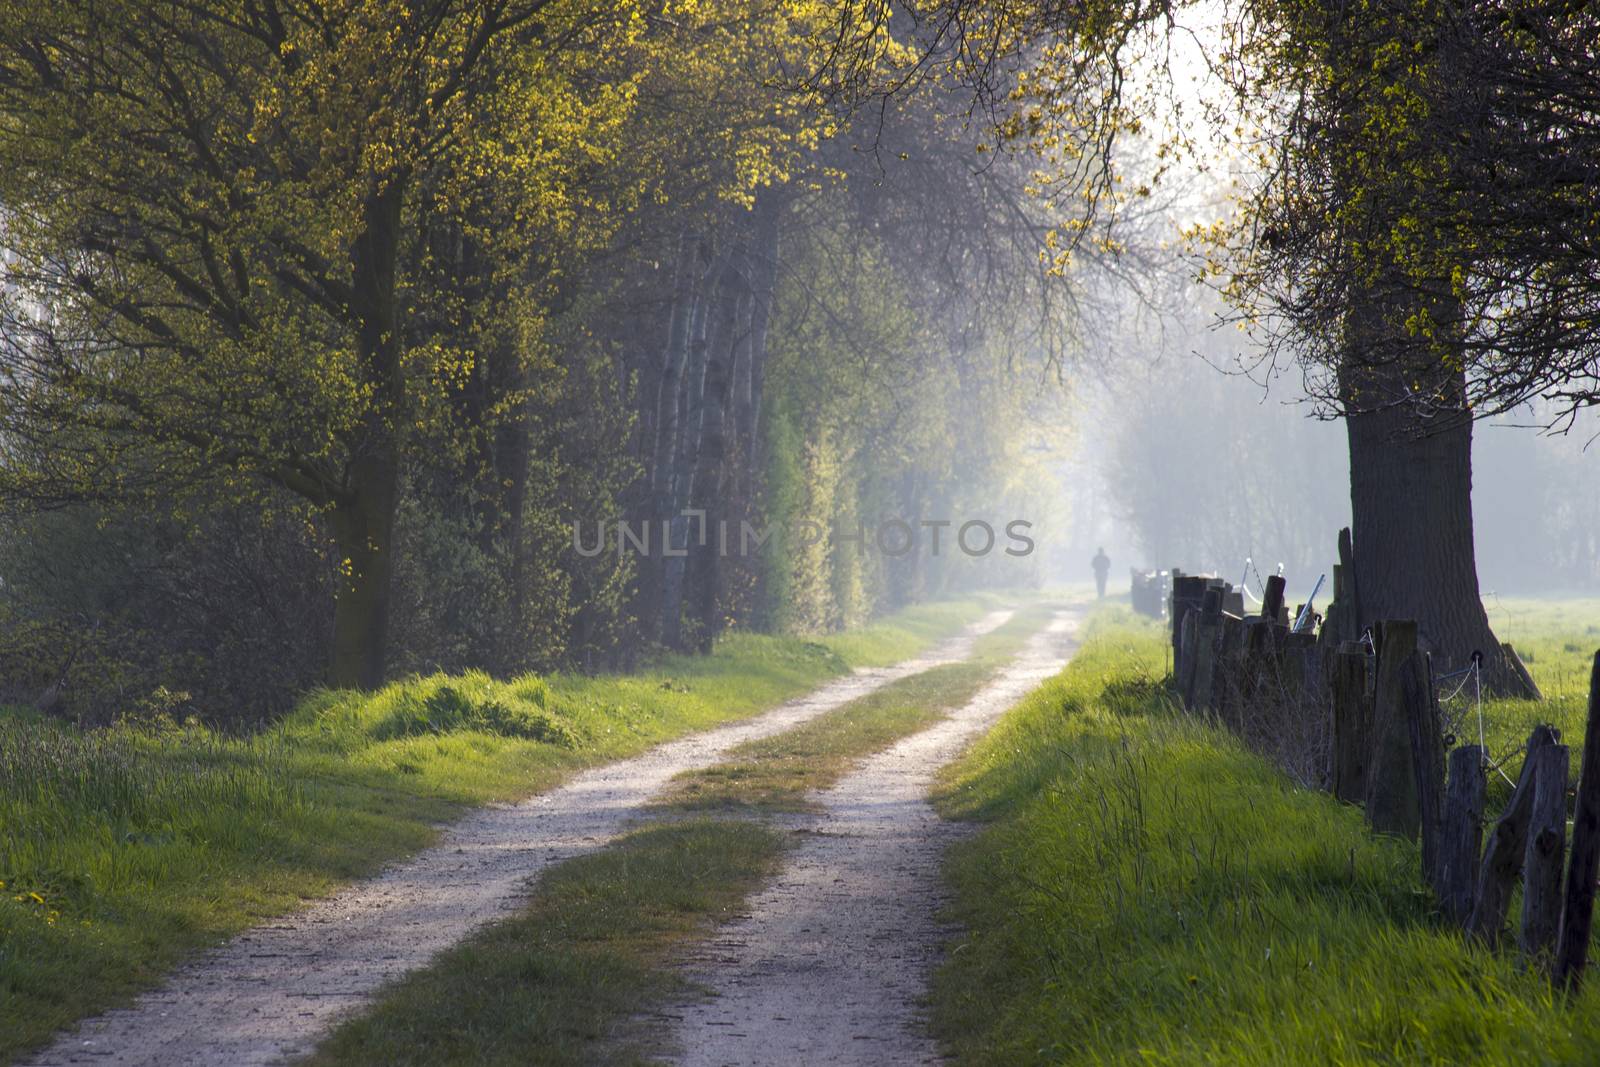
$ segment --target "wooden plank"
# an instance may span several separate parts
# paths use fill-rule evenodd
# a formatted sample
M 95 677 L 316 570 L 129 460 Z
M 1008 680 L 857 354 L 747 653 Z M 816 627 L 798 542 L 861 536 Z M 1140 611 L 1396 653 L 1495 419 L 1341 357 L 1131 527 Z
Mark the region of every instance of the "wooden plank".
M 1467 924 L 1467 935 L 1487 945 L 1497 945 L 1501 936 L 1512 890 L 1522 868 L 1534 797 L 1533 781 L 1537 765 L 1535 755 L 1539 749 L 1557 743 L 1557 737 L 1548 726 L 1541 725 L 1534 728 L 1527 746 L 1527 752 L 1512 798 L 1491 832 L 1481 865 L 1474 910 Z
M 1553 950 L 1560 922 L 1562 902 L 1562 877 L 1566 840 L 1566 797 L 1569 769 L 1569 755 L 1567 745 L 1554 744 L 1541 747 L 1535 755 L 1534 792 L 1528 837 L 1524 858 L 1524 885 L 1520 947 L 1530 958 L 1548 960 Z
M 1206 577 L 1186 575 L 1175 571 L 1172 586 L 1172 613 L 1171 617 L 1173 650 L 1174 679 L 1183 678 L 1182 665 L 1182 639 L 1184 618 L 1191 612 L 1199 608 L 1207 582 Z
M 1369 822 L 1375 832 L 1402 835 L 1415 840 L 1419 831 L 1420 819 L 1411 754 L 1410 732 L 1402 696 L 1402 679 L 1408 660 L 1416 649 L 1417 625 L 1411 620 L 1387 620 L 1375 626 L 1378 648 L 1373 717 L 1372 752 L 1368 768 L 1366 811 Z
M 1579 780 L 1575 805 L 1570 855 L 1553 974 L 1556 981 L 1567 988 L 1575 988 L 1581 983 L 1590 941 L 1597 876 L 1600 872 L 1600 651 L 1596 651 L 1593 662 L 1590 693 Z
M 1450 920 L 1464 926 L 1470 918 L 1475 901 L 1482 835 L 1482 820 L 1487 778 L 1483 760 L 1483 750 L 1477 745 L 1467 745 L 1451 751 L 1448 762 L 1449 769 L 1439 845 L 1439 880 L 1436 890 L 1442 911 Z

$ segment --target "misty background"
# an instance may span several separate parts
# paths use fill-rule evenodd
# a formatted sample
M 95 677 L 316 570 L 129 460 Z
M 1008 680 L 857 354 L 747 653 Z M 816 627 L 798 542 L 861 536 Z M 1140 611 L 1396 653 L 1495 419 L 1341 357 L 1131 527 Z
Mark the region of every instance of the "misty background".
M 1343 422 L 1319 417 L 1294 368 L 1260 368 L 1259 348 L 1247 333 L 1221 318 L 1221 304 L 1197 286 L 1155 309 L 1124 293 L 1100 310 L 1074 391 L 1076 448 L 1060 479 L 1067 497 L 1062 543 L 1050 553 L 1062 580 L 1088 581 L 1092 554 L 1102 545 L 1112 559 L 1110 592 L 1126 593 L 1129 567 L 1214 572 L 1237 585 L 1252 558 L 1251 591 L 1282 563 L 1292 596 L 1304 596 L 1336 559 L 1336 532 L 1350 522 L 1348 453 Z M 1478 422 L 1473 443 L 1474 515 L 1478 568 L 1484 595 L 1593 595 L 1600 587 L 1600 418 L 1582 419 L 1563 432 L 1548 430 L 1541 412 L 1525 408 L 1514 415 Z

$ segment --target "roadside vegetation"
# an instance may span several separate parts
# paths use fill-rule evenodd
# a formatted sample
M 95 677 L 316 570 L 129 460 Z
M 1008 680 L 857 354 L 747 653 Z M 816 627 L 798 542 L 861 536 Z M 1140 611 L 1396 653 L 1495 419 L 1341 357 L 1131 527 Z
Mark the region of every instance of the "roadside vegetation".
M 953 853 L 947 870 L 958 898 L 952 913 L 965 929 L 935 984 L 935 1025 L 959 1062 L 1172 1065 L 1590 1063 L 1600 1042 L 1600 993 L 1592 982 L 1572 1005 L 1560 1003 L 1544 980 L 1521 969 L 1514 955 L 1474 951 L 1433 912 L 1413 844 L 1371 836 L 1357 810 L 1296 785 L 1230 734 L 1184 715 L 1165 695 L 1165 631 L 1115 608 L 1093 618 L 1074 663 L 1017 707 L 947 775 L 940 800 L 946 814 L 987 824 Z M 1525 654 L 1548 703 L 1496 702 L 1485 705 L 1486 729 L 1513 746 L 1535 718 L 1552 718 L 1576 745 L 1582 731 L 1579 664 L 1597 643 L 1585 620 L 1600 620 L 1594 602 L 1542 606 L 1507 603 L 1497 623 Z
M 813 640 L 731 633 L 710 656 L 669 656 L 633 675 L 523 677 L 500 683 L 481 673 L 406 679 L 369 695 L 337 690 L 313 693 L 279 726 L 250 737 L 229 736 L 197 724 L 175 722 L 158 708 L 139 709 L 108 729 L 86 730 L 19 710 L 0 711 L 0 1061 L 7 1061 L 60 1028 L 154 983 L 184 955 L 358 878 L 433 841 L 440 823 L 475 805 L 546 791 L 578 769 L 632 754 L 672 737 L 759 712 L 856 667 L 884 665 L 914 654 L 978 616 L 988 601 L 972 599 L 915 607 L 864 629 Z
M 904 678 L 785 732 L 737 747 L 723 763 L 681 775 L 653 812 L 660 817 L 600 851 L 558 865 L 541 877 L 532 900 L 517 916 L 479 932 L 423 969 L 384 988 L 372 1008 L 334 1030 L 310 1062 L 318 1065 L 472 1063 L 562 1064 L 644 1062 L 655 1049 L 648 1029 L 649 1013 L 693 992 L 675 965 L 686 947 L 726 920 L 777 868 L 789 837 L 760 816 L 806 810 L 816 792 L 833 785 L 861 760 L 932 724 L 971 699 L 1045 622 L 1050 609 L 1035 603 L 976 641 L 971 657 Z

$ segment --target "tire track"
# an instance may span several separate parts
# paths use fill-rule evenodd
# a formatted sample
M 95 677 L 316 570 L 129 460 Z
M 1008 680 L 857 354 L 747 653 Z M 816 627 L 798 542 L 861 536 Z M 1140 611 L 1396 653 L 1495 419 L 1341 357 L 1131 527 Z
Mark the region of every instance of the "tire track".
M 714 998 L 674 1009 L 670 1045 L 682 1067 L 727 1067 L 763 1064 L 914 1064 L 939 1062 L 939 1052 L 924 1023 L 922 1003 L 947 932 L 936 919 L 947 898 L 940 871 L 943 852 L 967 828 L 940 819 L 927 798 L 936 773 L 1023 696 L 1066 664 L 1076 629 L 1076 617 L 1058 612 L 1053 622 L 1029 641 L 1021 655 L 963 708 L 936 725 L 867 760 L 848 777 L 819 796 L 823 813 L 791 824 L 806 837 L 775 882 L 751 902 L 748 914 L 722 931 L 689 966 L 689 978 L 713 990 Z

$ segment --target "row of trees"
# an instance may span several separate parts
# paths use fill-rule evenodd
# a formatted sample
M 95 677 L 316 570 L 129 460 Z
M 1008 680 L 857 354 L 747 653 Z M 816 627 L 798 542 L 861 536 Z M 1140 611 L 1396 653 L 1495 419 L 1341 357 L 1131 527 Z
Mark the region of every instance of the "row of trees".
M 776 534 L 751 556 L 719 552 L 717 529 L 875 526 L 886 516 L 950 518 L 1025 484 L 1022 437 L 994 433 L 1031 403 L 1069 311 L 1065 278 L 1036 252 L 1053 214 L 1026 193 L 1027 167 L 976 151 L 987 130 L 943 76 L 904 77 L 913 62 L 880 27 L 857 39 L 902 90 L 864 119 L 830 98 L 812 60 L 835 27 L 833 5 L 562 0 L 168 0 L 158 3 L 65 0 L 0 8 L 0 187 L 6 260 L 0 381 L 1 578 L 6 688 L 104 716 L 140 700 L 190 702 L 213 714 L 277 707 L 325 661 L 333 684 L 369 686 L 406 669 L 620 664 L 653 647 L 704 648 L 732 621 L 805 630 L 837 625 L 964 579 L 966 556 L 881 555 L 852 540 Z M 652 536 L 651 550 L 580 551 L 583 538 L 618 521 Z
M 17 669 L 56 691 L 82 655 L 110 645 L 117 665 L 187 659 L 197 677 L 240 678 L 271 649 L 330 648 L 334 683 L 368 685 L 410 667 L 620 661 L 649 646 L 704 647 L 731 619 L 805 627 L 832 625 L 958 579 L 964 557 L 881 557 L 840 542 L 773 541 L 758 560 L 724 556 L 704 533 L 750 520 L 923 518 L 1015 500 L 1033 454 L 1009 428 L 1038 415 L 1020 382 L 1046 377 L 1073 339 L 1075 267 L 1127 268 L 1130 212 L 1187 147 L 1185 131 L 1151 137 L 1160 91 L 1134 88 L 1202 4 L 956 0 L 920 3 L 525 0 L 63 0 L 0 7 L 0 192 L 5 231 L 0 468 L 9 546 L 0 565 Z M 1472 419 L 1536 397 L 1574 408 L 1594 402 L 1595 14 L 1535 0 L 1381 0 L 1359 6 L 1237 0 L 1214 66 L 1231 89 L 1218 129 L 1264 129 L 1235 221 L 1197 234 L 1232 302 L 1295 359 L 1349 432 L 1357 588 L 1364 617 L 1414 616 L 1446 666 L 1493 642 L 1478 601 L 1470 509 Z M 571 527 L 622 519 L 657 532 L 654 554 L 576 552 Z M 1118 149 L 1133 137 L 1156 166 L 1126 181 Z

